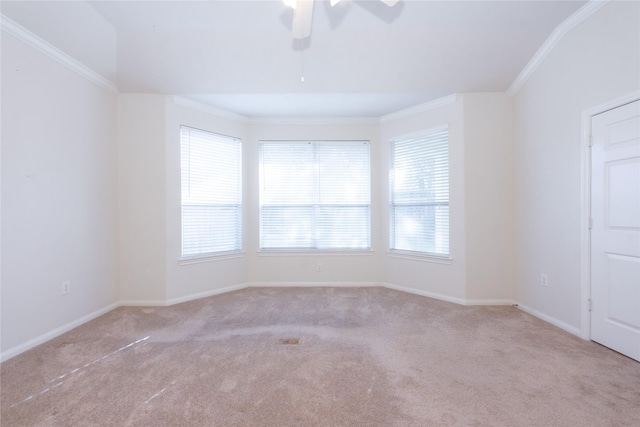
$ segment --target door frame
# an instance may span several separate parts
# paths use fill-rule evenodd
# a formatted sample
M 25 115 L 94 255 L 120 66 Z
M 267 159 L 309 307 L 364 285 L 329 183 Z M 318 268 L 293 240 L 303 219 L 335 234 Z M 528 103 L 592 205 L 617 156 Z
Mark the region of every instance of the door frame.
M 586 340 L 591 340 L 591 317 L 590 313 L 591 285 L 591 231 L 590 226 L 591 208 L 591 135 L 592 117 L 596 115 L 625 105 L 640 99 L 640 90 L 639 90 L 589 109 L 582 112 L 581 122 L 581 207 L 580 228 L 581 232 L 580 279 L 580 289 L 581 320 L 580 337 Z

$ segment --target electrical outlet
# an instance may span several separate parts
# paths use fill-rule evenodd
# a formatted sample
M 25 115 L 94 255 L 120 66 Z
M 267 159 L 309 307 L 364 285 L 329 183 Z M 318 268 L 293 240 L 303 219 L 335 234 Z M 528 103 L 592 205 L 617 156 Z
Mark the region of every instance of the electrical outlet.
M 548 287 L 549 284 L 548 277 L 546 274 L 541 274 L 541 278 L 540 280 L 541 286 Z
M 62 284 L 61 290 L 61 294 L 64 295 L 66 295 L 70 293 L 71 289 L 71 282 L 69 281 L 64 281 Z
M 322 263 L 317 263 L 317 272 L 321 272 L 322 270 Z

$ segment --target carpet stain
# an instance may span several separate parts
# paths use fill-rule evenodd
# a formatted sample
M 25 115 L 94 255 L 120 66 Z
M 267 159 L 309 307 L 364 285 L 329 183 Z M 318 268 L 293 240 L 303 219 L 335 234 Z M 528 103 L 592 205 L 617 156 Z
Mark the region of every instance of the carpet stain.
M 299 338 L 286 338 L 284 339 L 280 339 L 279 342 L 280 344 L 285 345 L 299 345 Z
M 64 341 L 54 344 L 54 348 L 59 349 L 57 348 L 62 348 L 66 347 L 71 346 L 74 344 L 73 342 Z
M 236 388 L 237 384 L 238 384 L 237 380 L 233 379 L 225 379 L 222 383 L 220 387 L 220 390 L 224 392 L 229 392 Z

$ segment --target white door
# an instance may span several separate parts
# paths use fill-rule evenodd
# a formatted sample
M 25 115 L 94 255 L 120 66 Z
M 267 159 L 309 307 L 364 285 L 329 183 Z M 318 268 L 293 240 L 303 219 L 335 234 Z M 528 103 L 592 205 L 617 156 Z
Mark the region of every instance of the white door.
M 591 210 L 592 223 L 591 238 L 591 297 L 592 301 L 591 324 L 591 339 L 640 362 L 640 100 L 625 105 L 592 117 L 592 155 Z

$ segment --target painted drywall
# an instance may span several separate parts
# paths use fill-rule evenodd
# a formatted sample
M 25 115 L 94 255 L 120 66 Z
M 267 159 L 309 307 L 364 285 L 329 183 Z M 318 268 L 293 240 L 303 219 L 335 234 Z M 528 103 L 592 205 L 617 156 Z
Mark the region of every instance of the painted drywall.
M 581 112 L 640 89 L 640 4 L 636 2 L 610 2 L 563 37 L 514 97 L 515 161 L 515 235 L 517 255 L 516 276 L 518 302 L 540 315 L 567 329 L 581 330 L 580 258 L 581 246 Z M 548 274 L 549 287 L 540 286 L 540 273 Z
M 512 301 L 515 296 L 514 288 L 515 258 L 513 249 L 514 241 L 513 197 L 513 154 L 512 109 L 511 100 L 505 93 L 470 93 L 462 95 L 464 112 L 465 193 L 466 273 L 466 300 L 471 301 Z
M 100 88 L 64 66 L 3 32 L 2 39 L 2 135 L 2 308 L 2 357 L 6 358 L 54 336 L 116 303 L 116 236 L 117 232 L 116 193 L 116 96 Z M 72 292 L 63 296 L 60 291 L 63 281 L 70 281 Z
M 118 106 L 119 206 L 120 220 L 119 224 L 120 300 L 126 304 L 161 304 L 177 302 L 250 284 L 260 285 L 327 284 L 335 285 L 380 283 L 381 234 L 378 184 L 379 144 L 379 126 L 376 120 L 349 120 L 313 122 L 302 120 L 283 121 L 278 120 L 255 123 L 184 100 L 160 95 L 127 94 L 119 96 Z M 373 251 L 364 253 L 326 254 L 264 253 L 259 250 L 258 141 L 274 139 L 370 140 L 372 148 L 372 241 Z M 243 179 L 245 212 L 244 223 L 244 252 L 236 257 L 209 258 L 195 263 L 181 262 L 179 129 L 181 124 L 240 138 L 243 142 Z M 317 263 L 322 263 L 322 272 L 317 271 Z
M 242 118 L 228 119 L 207 111 L 203 105 L 201 109 L 184 106 L 182 100 L 169 97 L 167 103 L 165 150 L 165 202 L 166 222 L 165 226 L 166 296 L 169 301 L 173 301 L 191 298 L 195 296 L 212 294 L 222 290 L 233 288 L 246 283 L 248 279 L 248 263 L 246 255 L 246 248 L 248 243 L 246 209 L 243 223 L 244 253 L 232 258 L 220 257 L 207 258 L 204 262 L 184 264 L 180 262 L 181 254 L 181 202 L 180 149 L 180 126 L 184 125 L 212 132 L 239 138 L 243 141 L 243 168 L 245 172 L 249 154 L 246 124 Z M 246 178 L 243 182 L 243 193 L 248 194 Z
M 450 250 L 451 262 L 448 264 L 395 257 L 386 252 L 383 260 L 383 282 L 394 286 L 445 299 L 461 302 L 465 299 L 465 273 L 466 269 L 465 234 L 465 156 L 463 118 L 463 104 L 461 96 L 453 96 L 447 104 L 436 103 L 434 108 L 408 115 L 402 115 L 389 121 L 385 120 L 381 127 L 382 149 L 381 153 L 379 194 L 382 200 L 387 201 L 389 189 L 389 141 L 394 138 L 409 135 L 443 125 L 449 125 L 450 155 Z M 389 249 L 389 213 L 386 205 L 381 211 L 384 251 Z
M 2 353 L 20 351 L 119 303 L 166 304 L 250 284 L 262 285 L 321 284 L 341 285 L 378 283 L 458 302 L 508 301 L 515 294 L 510 281 L 517 280 L 517 300 L 541 316 L 571 330 L 580 327 L 580 112 L 640 88 L 639 4 L 611 2 L 561 40 L 515 96 L 512 107 L 503 94 L 462 94 L 447 104 L 409 114 L 393 114 L 381 121 L 321 121 L 292 119 L 249 121 L 173 103 L 173 98 L 161 95 L 110 94 L 9 36 L 3 37 L 2 220 Z M 258 252 L 258 206 L 257 145 L 261 139 L 369 139 L 372 143 L 372 252 L 353 255 L 276 255 Z M 178 127 L 181 123 L 243 138 L 245 177 L 245 254 L 241 257 L 180 266 Z M 391 257 L 388 253 L 388 140 L 448 122 L 451 132 L 451 264 L 444 264 Z M 61 281 L 72 280 L 72 294 L 60 297 Z M 539 287 L 539 272 L 548 273 L 550 287 Z
M 134 94 L 120 94 L 118 98 L 118 131 L 117 135 L 118 153 L 118 264 L 119 268 L 118 287 L 120 301 L 137 304 L 163 304 L 166 298 L 166 275 L 165 266 L 166 260 L 165 247 L 166 243 L 165 228 L 166 214 L 165 127 L 167 97 L 162 95 Z
M 2 1 L 0 5 L 0 11 L 21 26 L 29 29 L 38 36 L 75 59 L 81 59 L 84 65 L 108 80 L 114 82 L 117 78 L 117 43 L 118 39 L 115 28 L 87 2 L 81 1 Z
M 249 283 L 260 285 L 322 284 L 339 285 L 363 285 L 379 283 L 381 274 L 380 262 L 383 250 L 380 222 L 380 193 L 375 190 L 379 187 L 380 173 L 378 168 L 380 148 L 379 139 L 379 126 L 377 121 L 360 119 L 318 120 L 291 119 L 267 121 L 250 124 L 246 151 L 247 159 L 245 176 L 249 187 L 246 200 L 248 224 L 247 241 L 247 253 L 249 261 Z M 313 253 L 301 254 L 293 252 L 277 253 L 259 250 L 259 204 L 258 145 L 260 140 L 368 140 L 371 144 L 371 178 L 372 186 L 371 203 L 372 251 L 343 254 L 321 254 Z M 317 271 L 318 263 L 322 264 L 320 273 Z
M 184 125 L 245 139 L 246 125 L 240 121 L 233 120 L 176 102 L 174 97 L 154 94 L 120 94 L 118 98 L 118 139 L 119 259 L 119 295 L 121 303 L 127 305 L 163 305 L 227 290 L 247 282 L 247 262 L 244 254 L 231 258 L 210 258 L 188 263 L 181 263 L 180 153 L 179 129 Z

